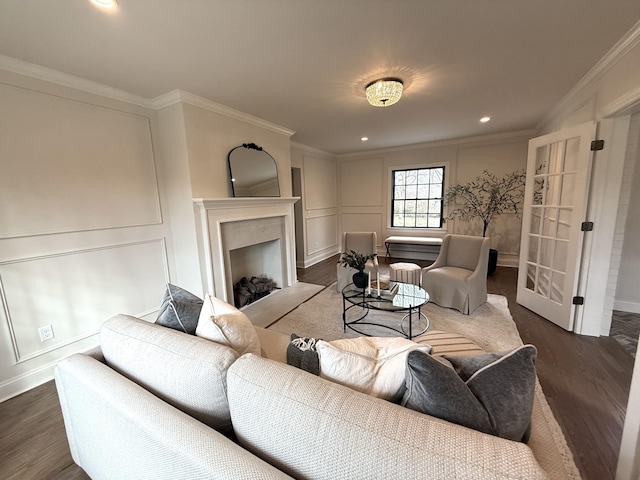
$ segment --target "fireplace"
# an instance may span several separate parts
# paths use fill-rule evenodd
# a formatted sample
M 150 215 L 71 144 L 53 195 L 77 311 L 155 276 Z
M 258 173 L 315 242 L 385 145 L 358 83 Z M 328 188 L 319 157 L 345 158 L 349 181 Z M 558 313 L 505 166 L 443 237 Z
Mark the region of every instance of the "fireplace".
M 234 304 L 234 295 L 233 286 L 244 277 L 261 276 L 269 277 L 279 289 L 292 286 L 297 282 L 295 264 L 295 237 L 293 205 L 299 198 L 264 197 L 266 198 L 193 199 L 199 213 L 200 261 L 207 292 Z

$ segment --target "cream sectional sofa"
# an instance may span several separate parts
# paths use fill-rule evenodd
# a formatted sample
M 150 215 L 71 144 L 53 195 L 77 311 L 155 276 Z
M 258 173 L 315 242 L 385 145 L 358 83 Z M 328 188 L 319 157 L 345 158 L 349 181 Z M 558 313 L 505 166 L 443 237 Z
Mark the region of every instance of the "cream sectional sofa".
M 120 314 L 104 323 L 100 336 L 101 347 L 85 354 L 74 354 L 57 364 L 55 378 L 73 460 L 93 479 L 262 479 L 277 478 L 340 479 L 539 479 L 548 477 L 527 445 L 488 435 L 425 415 L 331 382 L 286 364 L 288 336 L 256 327 L 263 355 L 247 354 L 240 356 L 230 347 Z

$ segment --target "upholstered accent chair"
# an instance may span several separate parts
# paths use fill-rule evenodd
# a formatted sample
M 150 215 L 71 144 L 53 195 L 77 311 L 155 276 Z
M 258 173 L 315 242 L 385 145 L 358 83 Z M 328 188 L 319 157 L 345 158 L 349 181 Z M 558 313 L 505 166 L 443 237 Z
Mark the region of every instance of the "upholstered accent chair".
M 490 238 L 448 234 L 443 239 L 443 243 L 436 261 L 431 266 L 423 268 L 422 277 L 422 287 L 430 294 L 430 301 L 438 305 L 455 309 L 465 314 L 470 314 L 487 300 L 487 275 Z
M 358 253 L 367 254 L 377 253 L 377 237 L 376 232 L 344 232 L 343 236 L 342 251 L 352 250 Z M 337 269 L 337 280 L 336 287 L 338 292 L 341 292 L 343 288 L 352 282 L 352 278 L 356 270 L 349 267 L 345 268 L 338 262 Z M 376 256 L 372 259 L 368 260 L 365 271 L 369 272 L 370 280 L 375 280 L 378 272 L 378 260 Z

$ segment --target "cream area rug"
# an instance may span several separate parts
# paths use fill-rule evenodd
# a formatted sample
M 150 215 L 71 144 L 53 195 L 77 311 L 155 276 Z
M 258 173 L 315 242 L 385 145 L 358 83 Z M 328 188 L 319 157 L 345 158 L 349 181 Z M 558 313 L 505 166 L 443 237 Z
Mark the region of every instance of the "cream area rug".
M 509 310 L 506 297 L 498 295 L 489 295 L 486 303 L 476 309 L 472 315 L 464 315 L 456 311 L 429 303 L 421 309 L 430 319 L 430 329 L 439 330 L 461 334 L 472 340 L 488 352 L 498 352 L 512 349 L 523 344 Z M 333 284 L 311 298 L 268 327 L 272 330 L 287 334 L 295 333 L 301 336 L 320 338 L 328 341 L 344 338 L 353 338 L 361 335 L 348 329 L 344 333 L 342 318 L 343 307 L 341 295 Z M 539 383 L 537 381 L 534 403 L 531 438 L 528 443 L 540 464 L 547 472 L 552 479 L 577 479 L 581 478 L 561 429 L 553 415 Z M 396 327 L 403 314 L 371 311 L 366 319 L 377 322 L 386 322 Z M 370 326 L 362 326 L 361 330 L 372 336 L 391 336 L 398 335 L 387 329 Z

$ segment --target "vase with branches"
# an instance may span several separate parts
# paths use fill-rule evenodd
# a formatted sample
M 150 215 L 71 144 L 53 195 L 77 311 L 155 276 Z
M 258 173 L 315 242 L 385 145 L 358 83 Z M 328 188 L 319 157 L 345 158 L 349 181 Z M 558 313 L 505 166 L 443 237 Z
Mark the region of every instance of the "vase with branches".
M 457 218 L 466 221 L 478 218 L 483 222 L 482 237 L 486 236 L 488 227 L 495 216 L 505 213 L 519 214 L 523 203 L 526 175 L 524 171 L 516 171 L 506 174 L 501 178 L 485 169 L 482 175 L 465 184 L 458 184 L 449 188 L 445 196 L 445 202 L 449 207 L 447 219 Z
M 367 285 L 369 279 L 367 272 L 364 272 L 367 261 L 376 257 L 376 253 L 366 254 L 359 253 L 353 250 L 348 250 L 343 253 L 339 261 L 340 264 L 345 268 L 349 267 L 358 271 L 353 276 L 353 282 L 356 287 L 363 288 Z

